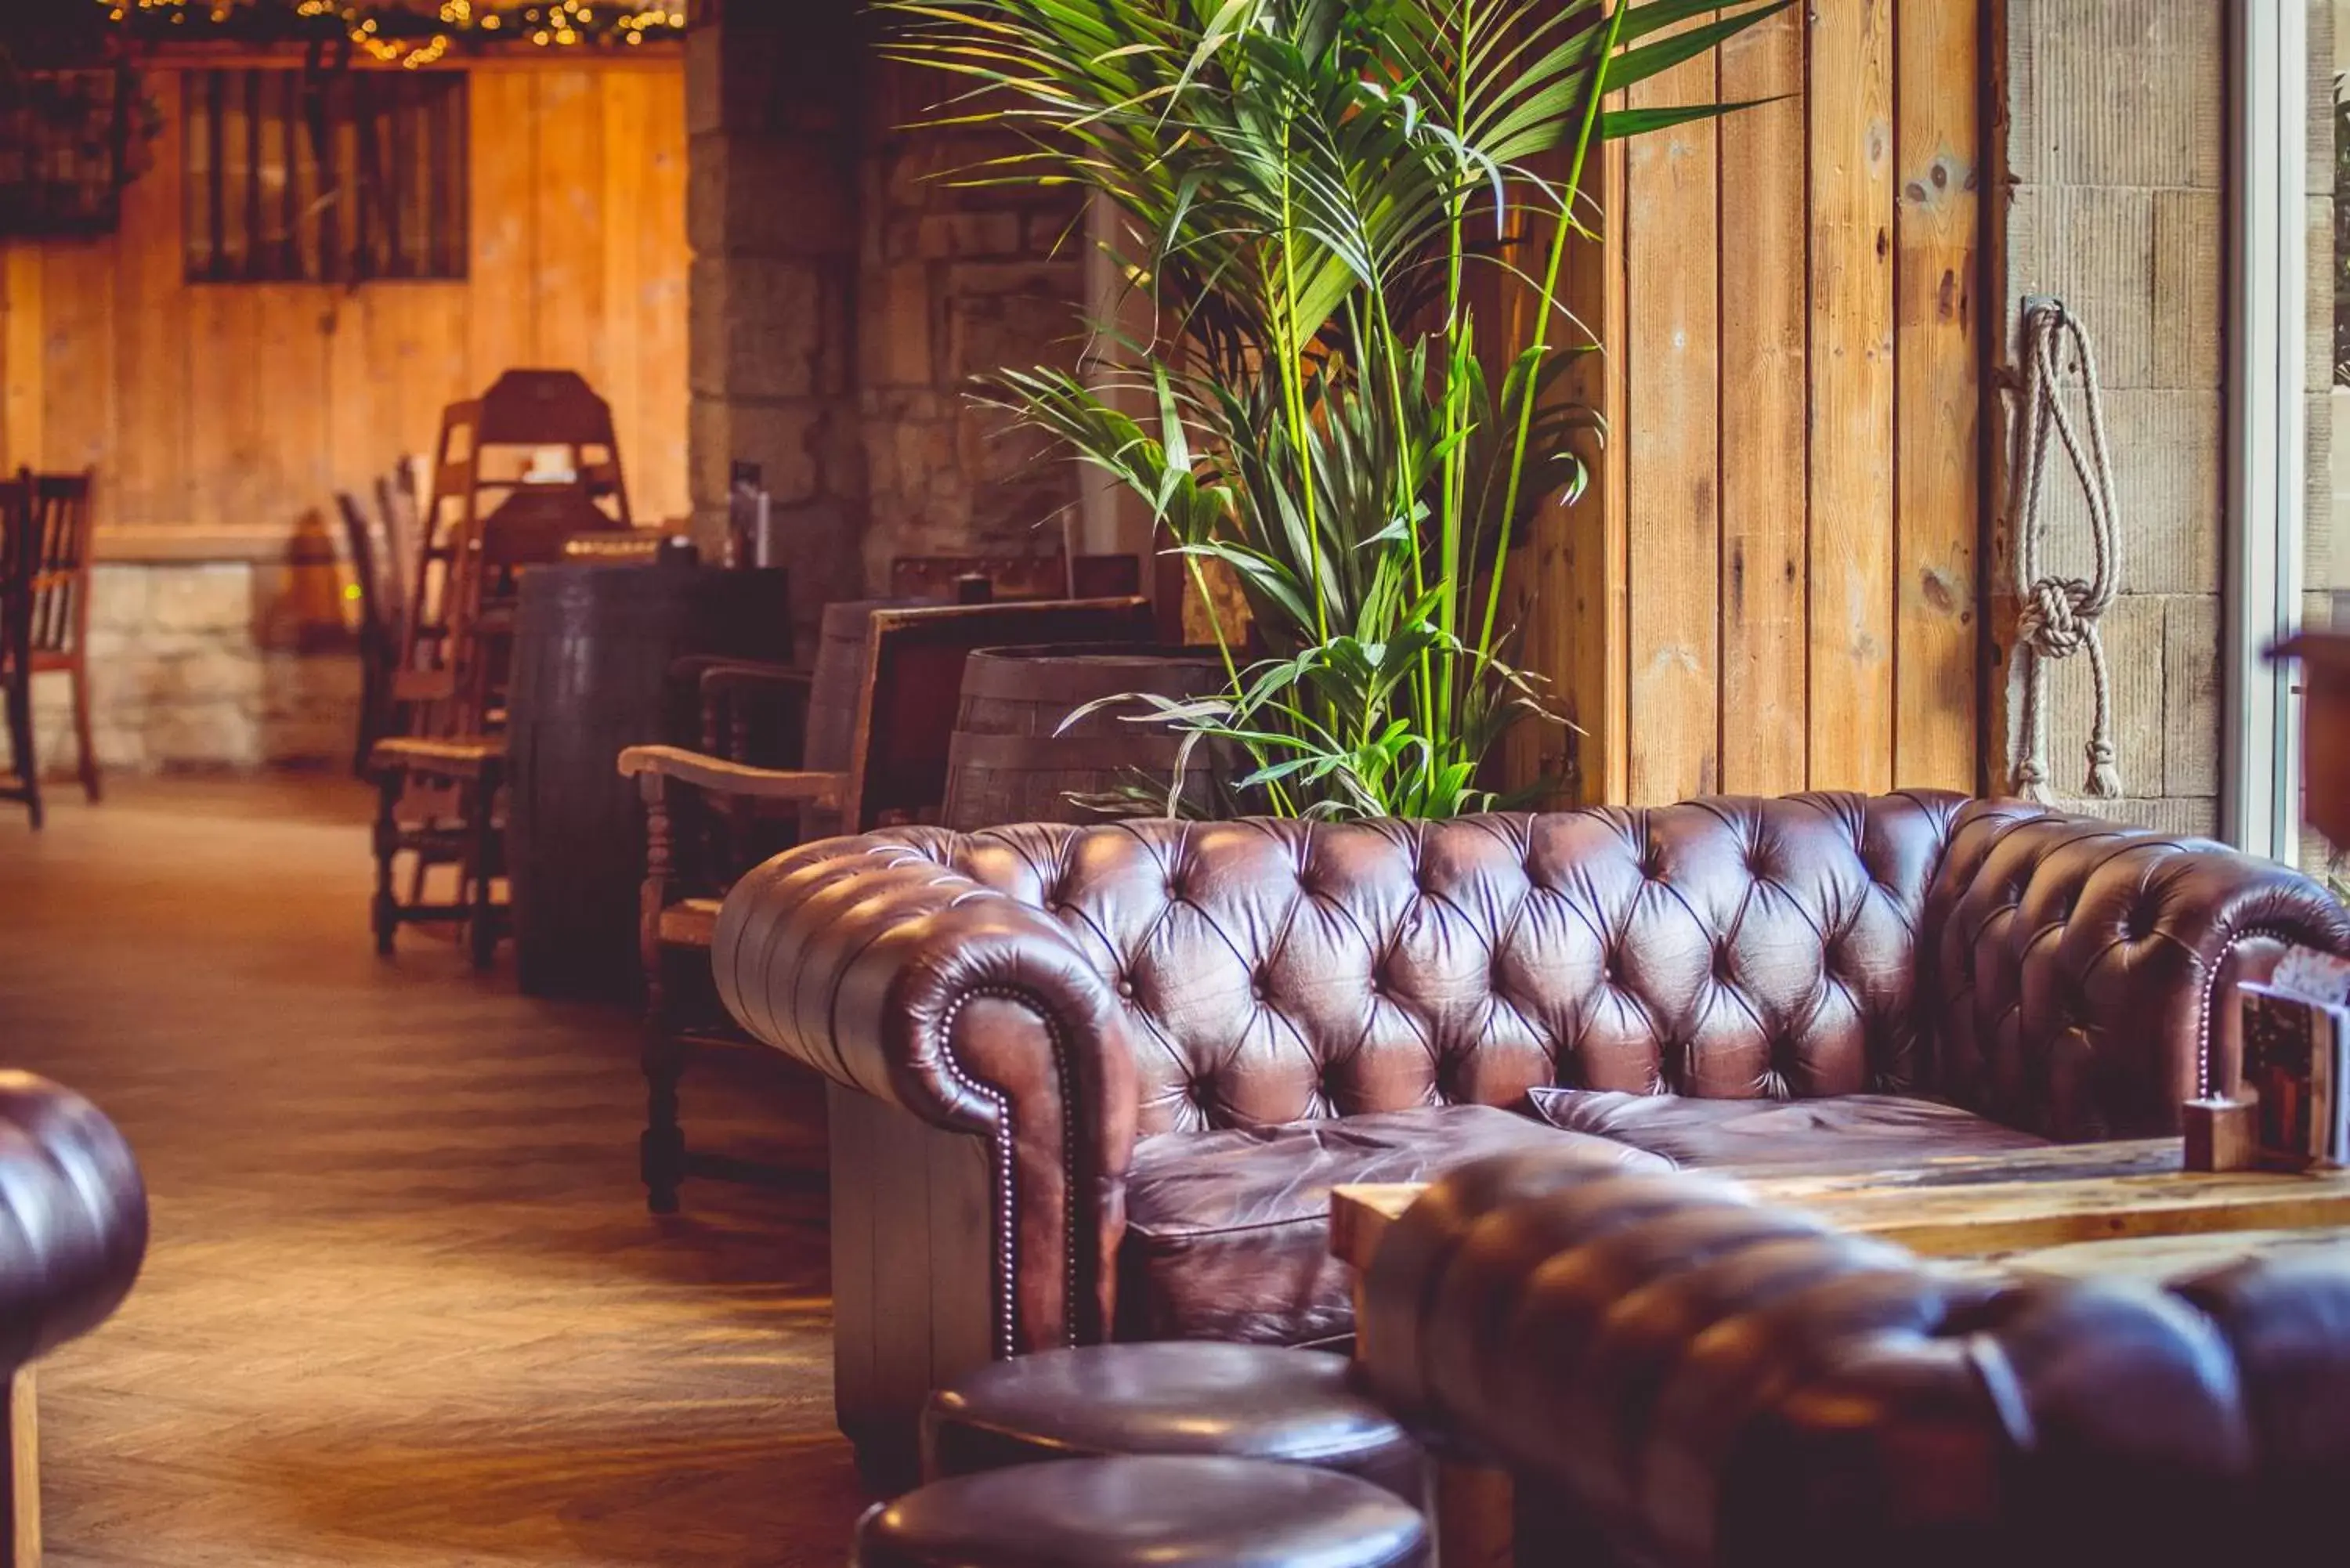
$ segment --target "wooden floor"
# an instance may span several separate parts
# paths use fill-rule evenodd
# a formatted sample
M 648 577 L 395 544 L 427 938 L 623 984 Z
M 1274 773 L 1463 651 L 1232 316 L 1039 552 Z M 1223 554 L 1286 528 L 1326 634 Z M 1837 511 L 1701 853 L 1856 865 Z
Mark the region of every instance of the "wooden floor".
M 154 1241 L 143 1279 L 117 1319 L 41 1365 L 43 1465 L 51 1563 L 58 1567 L 839 1564 L 859 1499 L 847 1447 L 832 1432 L 822 1197 L 690 1187 L 682 1218 L 651 1220 L 633 1179 L 639 1104 L 632 1023 L 609 1010 L 525 1001 L 505 974 L 476 980 L 447 944 L 408 935 L 395 961 L 375 960 L 366 931 L 366 802 L 346 785 L 263 783 L 126 785 L 97 809 L 61 797 L 38 837 L 0 809 L 0 1060 L 44 1072 L 97 1098 L 138 1149 L 153 1197 Z M 731 1146 L 821 1168 L 820 1099 L 775 1064 L 753 1059 L 704 1081 L 702 1127 L 723 1108 Z

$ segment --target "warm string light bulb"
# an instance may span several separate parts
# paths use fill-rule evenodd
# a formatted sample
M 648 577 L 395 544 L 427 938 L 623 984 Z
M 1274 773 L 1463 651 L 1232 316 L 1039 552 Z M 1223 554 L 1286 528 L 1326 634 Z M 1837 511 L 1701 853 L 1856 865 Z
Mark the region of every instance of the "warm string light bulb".
M 437 62 L 469 37 L 486 44 L 508 36 L 546 48 L 640 45 L 649 37 L 674 36 L 684 31 L 685 10 L 659 3 L 636 11 L 615 7 L 599 14 L 595 0 L 556 0 L 553 5 L 498 5 L 484 0 L 194 0 L 199 25 L 241 36 L 268 35 L 270 12 L 280 13 L 291 22 L 320 24 L 331 18 L 352 45 L 375 60 L 414 67 Z M 92 0 L 106 8 L 109 22 L 136 26 L 164 21 L 180 27 L 190 20 L 190 0 Z M 312 29 L 288 26 L 288 37 L 303 36 Z

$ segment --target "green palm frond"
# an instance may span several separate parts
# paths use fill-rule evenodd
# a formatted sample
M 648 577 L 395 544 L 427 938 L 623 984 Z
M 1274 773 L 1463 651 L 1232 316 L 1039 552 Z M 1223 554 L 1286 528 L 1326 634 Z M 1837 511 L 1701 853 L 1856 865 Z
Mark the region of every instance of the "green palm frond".
M 1228 692 L 1157 713 L 1196 740 L 1252 758 L 1241 789 L 1274 810 L 1315 815 L 1448 815 L 1492 803 L 1477 784 L 1488 752 L 1513 722 L 1546 712 L 1539 680 L 1509 661 L 1515 631 L 1502 618 L 1501 563 L 1543 506 L 1573 503 L 1586 479 L 1573 443 L 1597 418 L 1561 396 L 1561 377 L 1592 345 L 1559 303 L 1559 275 L 1591 147 L 1729 109 L 1711 103 L 1602 111 L 1605 96 L 1708 51 L 1790 0 L 880 0 L 897 26 L 889 52 L 960 82 L 940 121 L 1010 129 L 1021 150 L 964 172 L 972 182 L 1043 180 L 1087 184 L 1114 204 L 1132 246 L 1113 258 L 1148 297 L 1152 328 L 1139 343 L 1097 327 L 1088 376 L 1007 368 L 981 394 L 1139 496 L 1190 569 L 1218 563 L 1237 580 L 1254 620 L 1261 657 L 1227 647 Z M 1476 276 L 1490 270 L 1531 299 L 1531 342 L 1505 345 L 1476 314 Z M 1523 236 L 1547 230 L 1543 254 L 1528 254 Z

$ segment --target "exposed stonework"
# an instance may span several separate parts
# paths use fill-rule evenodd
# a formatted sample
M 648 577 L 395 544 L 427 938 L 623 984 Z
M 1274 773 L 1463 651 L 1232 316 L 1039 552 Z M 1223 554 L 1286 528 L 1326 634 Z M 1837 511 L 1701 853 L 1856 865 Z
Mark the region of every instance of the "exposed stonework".
M 873 521 L 863 547 L 868 584 L 882 585 L 893 555 L 1055 552 L 1078 493 L 1072 468 L 969 396 L 972 378 L 1004 368 L 1076 362 L 1084 281 L 1082 204 L 1071 189 L 1034 184 L 974 187 L 956 176 L 1017 147 L 1001 135 L 914 128 L 951 85 L 898 65 L 881 65 L 868 107 L 859 284 L 860 344 L 858 401 Z
M 303 630 L 316 608 L 296 602 L 318 597 L 308 574 L 236 562 L 190 565 L 99 565 L 93 572 L 89 646 L 96 749 L 102 767 L 123 772 L 348 763 L 355 740 L 359 691 L 359 663 L 348 648 L 317 647 L 342 639 Z M 68 681 L 64 675 L 47 675 L 36 681 L 36 749 L 42 771 L 54 777 L 71 774 L 75 761 Z
M 708 543 L 721 535 L 732 462 L 756 462 L 783 521 L 804 643 L 823 601 L 886 590 L 890 559 L 899 555 L 1055 552 L 1063 547 L 1062 514 L 1077 501 L 1076 472 L 969 398 L 972 377 L 995 369 L 1074 361 L 1085 279 L 1079 198 L 1070 190 L 1032 184 L 973 188 L 951 177 L 1008 147 L 986 133 L 918 124 L 955 84 L 878 57 L 868 19 L 848 0 L 736 0 L 690 42 L 692 462 L 697 522 Z
M 2056 295 L 2082 319 L 2095 345 L 2111 439 L 2123 556 L 2118 597 L 2102 625 L 2113 673 L 2116 751 L 2126 799 L 2077 804 L 2124 819 L 2206 834 L 2216 825 L 2219 790 L 2220 508 L 2225 435 L 2220 349 L 2224 5 L 2218 0 L 2008 0 L 2010 202 L 2006 222 L 2006 340 L 2013 361 L 2024 296 Z M 2055 666 L 2049 738 L 2052 784 L 2068 796 L 2082 788 L 2094 696 L 2086 658 Z M 2052 454 L 2043 512 L 2051 537 L 2042 571 L 2086 579 L 2093 568 L 2085 506 L 2061 450 Z M 2012 542 L 2002 520 L 1995 633 L 2004 654 L 2013 645 Z M 1994 784 L 2005 784 L 2005 754 L 1993 766 Z

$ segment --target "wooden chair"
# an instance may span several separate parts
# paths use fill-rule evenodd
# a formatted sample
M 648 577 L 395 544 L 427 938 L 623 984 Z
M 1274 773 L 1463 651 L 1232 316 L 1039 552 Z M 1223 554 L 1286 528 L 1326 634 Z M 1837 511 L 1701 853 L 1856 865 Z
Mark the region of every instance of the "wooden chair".
M 898 597 L 957 600 L 957 583 L 973 576 L 989 581 L 993 601 L 1132 597 L 1143 592 L 1141 559 L 1132 555 L 1079 555 L 1073 561 L 1058 553 L 1048 556 L 943 556 L 895 557 L 891 564 L 891 593 Z
M 942 802 L 964 659 L 978 647 L 1043 642 L 1149 642 L 1155 628 L 1148 600 L 1127 597 L 998 604 L 851 607 L 866 622 L 863 640 L 827 635 L 810 672 L 720 661 L 692 671 L 702 700 L 704 752 L 672 746 L 635 746 L 619 753 L 619 771 L 637 779 L 647 813 L 647 867 L 639 935 L 648 992 L 644 1058 L 650 1113 L 639 1152 L 650 1208 L 658 1214 L 677 1211 L 679 1185 L 689 1176 L 776 1182 L 782 1173 L 688 1147 L 677 1114 L 680 1078 L 696 1048 L 745 1043 L 709 992 L 709 950 L 723 897 L 741 872 L 779 850 L 820 835 L 934 818 Z M 806 719 L 797 766 L 764 765 L 746 759 L 741 705 L 755 692 L 797 707 Z M 845 687 L 856 694 L 846 707 L 827 698 Z
M 11 772 L 0 789 L 0 799 L 24 803 L 35 830 L 44 824 L 30 701 L 30 587 L 36 554 L 31 524 L 31 488 L 20 478 L 0 480 L 0 699 L 4 699 Z
M 336 500 L 343 528 L 346 554 L 357 594 L 359 651 L 363 678 L 353 764 L 354 774 L 365 777 L 374 744 L 390 732 L 392 719 L 392 686 L 401 645 L 401 625 L 399 556 L 383 512 L 372 519 L 350 493 L 338 491 Z M 389 494 L 388 487 L 379 483 L 379 498 Z
M 79 783 L 93 804 L 103 794 L 93 740 L 87 656 L 93 473 L 37 475 L 24 468 L 12 485 L 6 510 L 6 600 L 0 613 L 8 622 L 0 659 L 16 783 L 0 795 L 24 801 L 36 829 L 44 823 L 31 707 L 31 680 L 41 673 L 64 672 L 70 680 Z
M 505 691 L 519 574 L 529 566 L 562 559 L 569 538 L 631 525 L 609 407 L 573 371 L 509 370 L 478 399 L 449 405 L 437 441 L 430 505 L 421 509 L 400 656 L 390 689 L 396 734 L 372 746 L 367 765 L 379 791 L 371 923 L 379 953 L 389 955 L 403 923 L 462 924 L 474 966 L 488 968 L 508 919 L 494 888 L 502 877 Z M 557 483 L 526 479 L 525 456 L 560 452 L 565 471 Z M 458 886 L 446 902 L 428 897 L 432 872 L 453 867 Z M 399 894 L 397 861 L 411 857 L 407 896 Z

